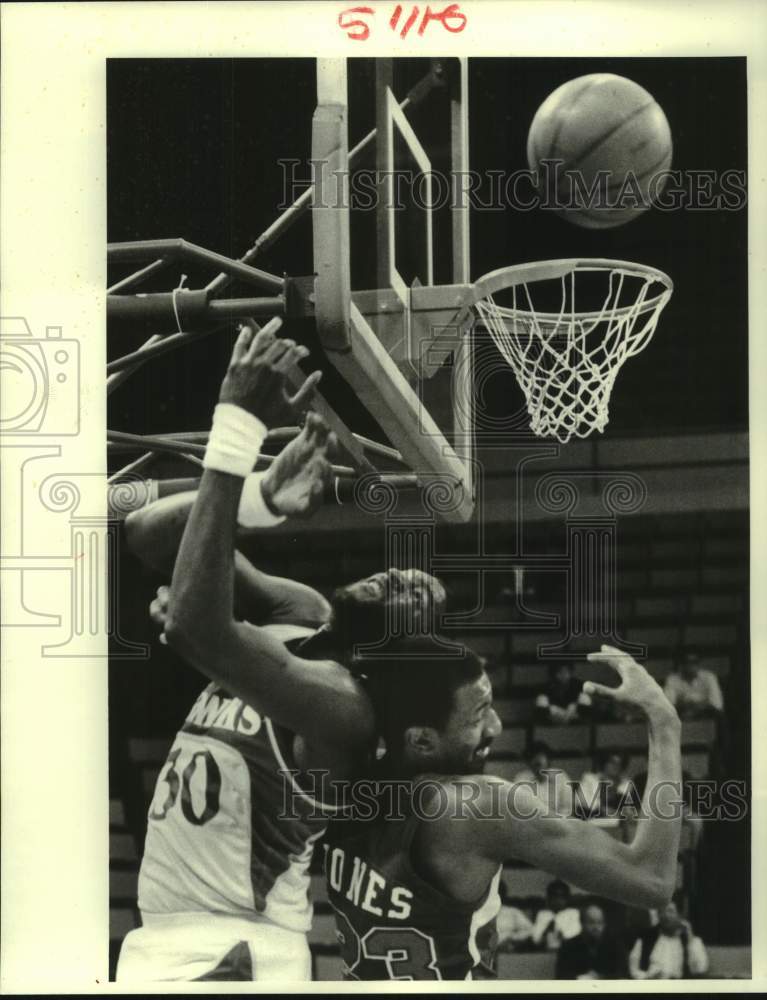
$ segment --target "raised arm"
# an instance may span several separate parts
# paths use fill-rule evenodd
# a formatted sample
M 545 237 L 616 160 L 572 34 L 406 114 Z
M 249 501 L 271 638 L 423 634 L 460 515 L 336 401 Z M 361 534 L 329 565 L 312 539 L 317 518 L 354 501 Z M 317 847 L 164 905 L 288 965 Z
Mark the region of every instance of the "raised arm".
M 643 667 L 618 650 L 603 646 L 602 652 L 589 658 L 604 660 L 617 670 L 622 680 L 616 689 L 590 683 L 591 690 L 644 709 L 649 729 L 648 779 L 635 839 L 629 844 L 620 843 L 594 824 L 553 815 L 526 784 L 515 785 L 490 777 L 482 778 L 477 820 L 453 823 L 454 850 L 462 839 L 463 849 L 486 859 L 494 865 L 515 857 L 586 890 L 624 903 L 655 908 L 669 900 L 675 887 L 678 848 L 682 817 L 680 729 L 679 718 L 660 688 Z
M 228 444 L 214 425 L 217 444 L 212 459 L 210 443 L 202 482 L 184 532 L 173 575 L 166 633 L 170 644 L 201 671 L 282 724 L 310 740 L 327 744 L 349 746 L 367 745 L 373 730 L 372 710 L 363 691 L 339 663 L 308 661 L 293 655 L 263 629 L 236 620 L 233 613 L 233 587 L 235 522 L 246 471 L 241 452 L 248 442 L 244 428 L 267 424 L 277 406 L 286 404 L 284 373 L 304 352 L 290 341 L 275 340 L 271 323 L 256 336 L 246 327 L 237 342 L 219 400 L 238 409 L 226 409 L 227 419 L 234 421 Z M 311 496 L 322 491 L 327 471 L 328 430 L 319 418 L 309 414 L 303 433 L 305 489 Z
M 267 574 L 258 569 L 238 550 L 235 555 L 234 599 L 236 616 L 257 624 L 279 622 L 315 627 L 328 622 L 330 607 L 324 597 L 312 588 L 300 582 Z M 125 522 L 126 540 L 131 550 L 144 564 L 160 573 L 171 574 L 184 530 L 197 495 L 197 491 L 187 491 L 162 498 L 129 515 Z M 254 485 L 273 496 L 291 482 L 294 471 L 289 458 L 301 449 L 301 441 L 293 440 L 265 473 L 254 474 Z

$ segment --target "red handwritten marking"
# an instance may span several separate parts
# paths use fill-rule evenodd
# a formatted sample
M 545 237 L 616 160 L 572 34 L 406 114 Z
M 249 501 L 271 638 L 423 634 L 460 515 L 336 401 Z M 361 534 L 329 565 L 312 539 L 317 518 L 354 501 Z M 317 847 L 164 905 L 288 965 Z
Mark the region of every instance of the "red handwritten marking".
M 463 31 L 466 26 L 467 20 L 466 15 L 460 10 L 458 3 L 453 3 L 440 12 L 432 13 L 431 8 L 427 6 L 425 13 L 418 31 L 419 35 L 423 35 L 427 25 L 431 20 L 439 21 L 448 32 L 457 33 Z M 460 24 L 451 28 L 448 22 L 448 20 L 459 19 Z
M 406 21 L 400 34 L 400 38 L 405 38 L 417 19 L 419 13 L 419 9 L 416 5 Z
M 433 11 L 430 6 L 426 6 L 417 30 L 418 36 L 423 36 L 429 24 L 433 21 L 437 22 L 450 33 L 461 33 L 467 25 L 467 16 L 461 11 L 458 3 L 452 3 L 440 11 Z M 357 6 L 343 11 L 338 18 L 338 24 L 351 40 L 367 40 L 370 35 L 370 25 L 365 21 L 351 15 L 362 15 L 375 16 L 374 8 L 365 6 Z M 399 30 L 400 38 L 405 39 L 418 20 L 422 9 L 414 4 L 400 29 L 400 20 L 403 14 L 403 5 L 399 3 L 394 8 L 389 23 L 389 28 L 393 31 Z
M 370 15 L 374 15 L 373 7 L 359 6 L 343 10 L 338 18 L 338 24 L 341 29 L 347 32 L 347 36 L 352 40 L 365 40 L 369 37 L 370 31 L 368 24 L 361 20 L 353 20 L 345 19 L 347 15 L 361 14 Z

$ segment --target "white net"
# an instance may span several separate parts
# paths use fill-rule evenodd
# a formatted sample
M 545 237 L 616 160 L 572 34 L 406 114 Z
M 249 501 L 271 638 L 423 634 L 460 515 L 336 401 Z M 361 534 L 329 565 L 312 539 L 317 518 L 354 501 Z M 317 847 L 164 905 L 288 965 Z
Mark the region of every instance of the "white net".
M 661 311 L 671 295 L 672 285 L 665 275 L 653 269 L 583 261 L 555 277 L 522 281 L 479 298 L 475 304 L 478 316 L 513 369 L 526 398 L 532 432 L 542 436 L 554 436 L 562 443 L 603 430 L 608 421 L 610 396 L 617 375 L 624 362 L 641 351 L 651 339 Z M 576 310 L 576 299 L 587 297 L 597 306 L 589 311 Z M 543 303 L 550 310 L 552 305 L 559 311 L 541 311 Z

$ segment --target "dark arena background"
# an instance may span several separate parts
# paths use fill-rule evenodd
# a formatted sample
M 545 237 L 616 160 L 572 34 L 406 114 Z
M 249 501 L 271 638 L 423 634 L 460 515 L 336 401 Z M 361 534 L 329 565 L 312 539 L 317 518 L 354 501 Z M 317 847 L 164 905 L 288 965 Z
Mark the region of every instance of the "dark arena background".
M 488 770 L 509 778 L 520 770 L 532 740 L 548 744 L 552 764 L 577 780 L 603 751 L 621 752 L 630 777 L 646 769 L 644 724 L 595 716 L 557 727 L 536 714 L 536 698 L 549 682 L 550 662 L 569 663 L 582 675 L 585 653 L 611 637 L 571 614 L 572 583 L 557 562 L 582 524 L 577 511 L 536 502 L 544 476 L 573 477 L 589 511 L 604 515 L 615 561 L 613 638 L 646 647 L 646 665 L 663 682 L 680 650 L 697 652 L 701 667 L 716 673 L 723 692 L 724 712 L 684 722 L 683 763 L 689 780 L 710 780 L 709 802 L 723 805 L 723 782 L 749 783 L 750 743 L 747 217 L 745 207 L 707 206 L 650 211 L 624 226 L 607 230 L 580 229 L 550 211 L 498 206 L 471 212 L 472 278 L 511 263 L 582 256 L 652 263 L 671 276 L 676 288 L 649 346 L 620 370 L 605 432 L 561 446 L 523 434 L 524 400 L 515 379 L 488 338 L 476 338 L 477 368 L 488 373 L 475 400 L 482 497 L 471 523 L 436 525 L 433 540 L 455 611 L 478 609 L 447 631 L 488 657 L 504 732 L 495 742 Z M 108 60 L 108 239 L 112 242 L 175 236 L 237 259 L 306 184 L 315 93 L 315 60 Z M 746 171 L 746 62 L 741 59 L 472 59 L 470 63 L 470 167 L 481 174 L 525 169 L 527 130 L 537 107 L 557 85 L 586 73 L 609 72 L 628 77 L 649 90 L 667 114 L 674 142 L 673 166 L 688 176 L 710 170 L 716 187 L 725 171 Z M 123 935 L 138 922 L 136 886 L 149 800 L 174 734 L 206 681 L 156 640 L 147 607 L 162 579 L 147 571 L 121 543 L 113 561 L 119 629 L 110 665 L 111 942 L 114 962 Z M 685 914 L 709 951 L 711 976 L 750 975 L 750 837 L 748 816 L 733 812 L 684 833 L 677 877 Z M 109 396 L 108 428 L 142 435 L 207 430 L 232 342 L 233 326 L 148 363 Z M 308 522 L 295 522 L 250 541 L 244 550 L 259 567 L 310 583 L 323 592 L 384 567 L 389 560 L 383 515 L 362 511 L 347 497 L 342 507 L 331 502 Z M 306 217 L 256 262 L 272 274 L 312 274 L 311 218 Z M 317 868 L 312 941 L 317 979 L 339 978 L 335 928 Z M 534 921 L 551 877 L 510 861 L 503 871 L 507 900 Z M 553 979 L 554 955 L 523 943 L 496 956 L 500 978 Z M 331 369 L 323 386 L 328 397 L 354 430 L 381 440 L 380 430 Z M 616 513 L 599 507 L 601 484 L 628 474 L 643 483 L 643 500 Z M 480 573 L 460 571 L 460 556 L 478 552 L 489 557 L 510 553 L 530 555 L 524 576 L 489 569 Z M 109 359 L 135 349 L 157 330 L 140 322 L 110 326 Z M 630 944 L 647 921 L 645 912 L 606 903 L 609 925 Z M 286 322 L 285 333 L 317 349 L 311 360 L 325 369 L 309 318 Z M 164 479 L 197 474 L 177 458 L 160 458 L 148 475 Z M 164 292 L 179 282 L 167 273 L 141 290 Z M 144 659 L 125 656 L 121 640 L 149 646 Z M 117 449 L 109 460 L 112 473 L 132 458 Z M 544 628 L 530 628 L 530 615 L 555 615 Z M 192 288 L 208 277 L 183 266 Z M 353 261 L 364 287 L 367 259 Z M 367 69 L 360 59 L 356 69 L 363 88 Z M 426 60 L 410 60 L 415 79 Z M 352 104 L 350 141 L 357 141 Z M 558 644 L 555 659 L 540 649 Z

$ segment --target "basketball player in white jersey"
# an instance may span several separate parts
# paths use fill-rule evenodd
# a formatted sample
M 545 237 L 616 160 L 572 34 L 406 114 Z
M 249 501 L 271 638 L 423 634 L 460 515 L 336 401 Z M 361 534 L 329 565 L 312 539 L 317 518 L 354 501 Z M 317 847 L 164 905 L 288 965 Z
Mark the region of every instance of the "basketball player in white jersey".
M 297 786 L 292 787 L 290 815 L 283 815 L 289 771 L 310 760 L 305 751 L 296 759 L 294 732 L 268 715 L 269 697 L 243 702 L 226 677 L 218 677 L 199 697 L 176 738 L 160 774 L 149 811 L 147 839 L 139 879 L 139 903 L 143 926 L 126 937 L 118 966 L 118 981 L 215 980 L 301 981 L 311 977 L 306 935 L 311 921 L 307 872 L 314 842 L 326 826 L 321 811 Z M 407 603 L 415 613 L 445 599 L 441 585 L 425 573 L 393 570 L 336 590 L 330 603 L 308 586 L 259 572 L 247 559 L 235 553 L 237 615 L 263 627 L 274 641 L 296 647 L 311 660 L 343 662 L 355 642 L 379 638 L 390 605 Z M 328 431 L 312 413 L 301 435 L 287 446 L 262 477 L 249 477 L 249 506 L 240 502 L 241 519 L 250 525 L 274 523 L 284 514 L 306 514 L 320 498 L 327 473 Z M 128 518 L 125 531 L 132 548 L 155 570 L 169 568 L 196 494 L 179 494 L 160 501 Z M 353 740 L 334 712 L 322 716 L 322 751 L 337 755 L 336 743 L 368 753 L 373 730 L 366 698 L 358 692 L 352 694 L 361 723 Z M 289 342 L 268 340 L 277 349 L 276 376 L 305 354 Z M 305 401 L 316 379 L 311 378 L 299 397 Z M 157 604 L 167 603 L 167 588 L 162 588 Z M 312 767 L 322 763 L 313 750 Z M 219 592 L 212 600 L 227 600 Z
M 589 824 L 553 815 L 529 788 L 519 788 L 481 773 L 491 741 L 501 728 L 492 706 L 492 689 L 480 662 L 467 651 L 465 671 L 454 671 L 450 684 L 436 654 L 425 686 L 417 676 L 419 656 L 401 650 L 401 662 L 363 665 L 374 701 L 368 701 L 349 672 L 334 661 L 313 662 L 297 656 L 263 630 L 237 621 L 232 613 L 234 528 L 247 461 L 235 458 L 209 461 L 176 560 L 166 630 L 169 640 L 210 677 L 223 680 L 246 703 L 268 705 L 269 716 L 302 735 L 294 747 L 298 767 L 326 767 L 335 778 L 356 777 L 372 765 L 359 750 L 370 744 L 374 710 L 387 742 L 388 770 L 396 777 L 416 778 L 425 772 L 440 775 L 434 794 L 447 802 L 429 822 L 407 821 L 394 833 L 385 814 L 381 825 L 345 830 L 345 819 L 333 824 L 329 844 L 331 885 L 344 905 L 338 927 L 348 946 L 347 968 L 354 978 L 435 979 L 469 975 L 473 958 L 467 944 L 457 961 L 450 953 L 460 928 L 451 925 L 444 935 L 447 955 L 438 955 L 441 918 L 449 914 L 451 902 L 460 908 L 467 933 L 473 929 L 475 913 L 485 918 L 500 863 L 514 856 L 592 891 L 634 905 L 656 906 L 670 896 L 674 884 L 681 814 L 674 806 L 681 792 L 680 725 L 675 711 L 646 670 L 620 652 L 606 647 L 591 657 L 604 660 L 620 674 L 619 687 L 590 686 L 597 692 L 641 708 L 647 716 L 649 733 L 647 815 L 631 845 L 620 844 Z M 263 369 L 273 347 L 260 333 L 254 339 L 244 335 L 233 355 L 234 378 L 221 394 L 244 413 L 258 417 L 264 412 L 263 386 L 270 381 Z M 421 950 L 416 959 L 403 944 L 403 929 Z M 333 887 L 333 867 L 348 864 L 349 884 L 337 870 Z M 327 720 L 340 729 L 333 740 L 328 737 Z M 435 699 L 440 686 L 446 687 L 447 698 Z M 438 713 L 430 703 L 437 699 L 445 710 Z M 379 584 L 370 590 L 380 596 Z

